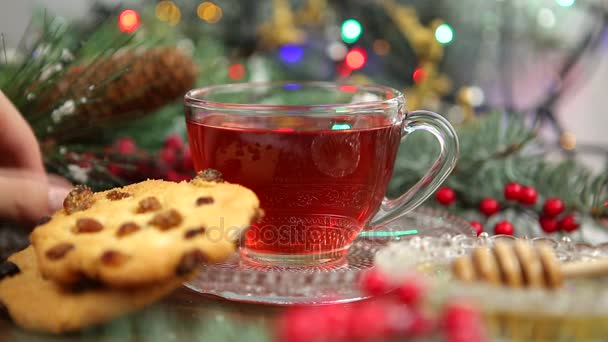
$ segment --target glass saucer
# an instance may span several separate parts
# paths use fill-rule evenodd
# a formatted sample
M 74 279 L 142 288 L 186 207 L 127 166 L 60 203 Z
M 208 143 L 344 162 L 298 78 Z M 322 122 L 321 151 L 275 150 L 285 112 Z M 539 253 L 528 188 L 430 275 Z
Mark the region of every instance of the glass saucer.
M 474 233 L 467 220 L 437 209 L 422 207 L 377 230 L 364 232 L 356 239 L 348 253 L 345 263 L 335 267 L 313 268 L 285 268 L 273 266 L 258 268 L 254 268 L 241 262 L 238 252 L 224 262 L 208 266 L 191 281 L 185 284 L 189 288 L 200 293 L 218 296 L 229 300 L 253 303 L 281 305 L 304 304 L 323 304 L 351 302 L 367 298 L 359 289 L 358 280 L 362 272 L 374 266 L 375 253 L 391 242 L 398 241 L 405 237 L 417 236 L 424 237 L 439 237 L 445 235 L 463 235 L 473 237 Z

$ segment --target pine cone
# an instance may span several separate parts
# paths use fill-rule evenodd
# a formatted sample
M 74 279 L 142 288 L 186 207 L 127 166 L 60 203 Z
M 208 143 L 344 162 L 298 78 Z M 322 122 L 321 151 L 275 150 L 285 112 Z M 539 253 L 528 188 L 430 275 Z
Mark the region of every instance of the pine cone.
M 196 67 L 193 61 L 175 48 L 168 48 L 164 47 L 140 51 L 117 52 L 110 57 L 87 66 L 76 66 L 69 69 L 51 92 L 46 102 L 50 106 L 56 107 L 59 101 L 72 100 L 75 104 L 74 112 L 70 116 L 70 121 L 85 121 L 93 126 L 97 123 L 102 124 L 109 120 L 123 120 L 152 113 L 171 102 L 179 98 L 194 85 L 197 74 Z

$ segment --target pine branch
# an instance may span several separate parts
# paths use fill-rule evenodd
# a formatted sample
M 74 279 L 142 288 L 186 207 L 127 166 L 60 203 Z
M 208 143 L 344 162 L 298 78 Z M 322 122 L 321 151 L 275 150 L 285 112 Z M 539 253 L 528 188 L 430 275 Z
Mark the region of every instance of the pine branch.
M 513 207 L 512 203 L 502 200 L 504 186 L 511 181 L 533 186 L 540 192 L 536 207 L 530 208 L 539 212 L 545 199 L 551 197 L 561 198 L 566 204 L 567 210 L 589 215 L 595 218 L 608 217 L 605 203 L 608 198 L 608 173 L 595 175 L 575 160 L 571 158 L 556 162 L 547 161 L 542 150 L 538 149 L 535 124 L 530 127 L 526 126 L 523 118 L 516 115 L 505 116 L 499 113 L 493 113 L 473 123 L 458 129 L 459 139 L 461 143 L 461 156 L 455 169 L 445 183 L 456 191 L 460 209 L 475 209 L 484 197 L 493 197 L 502 201 L 501 205 L 505 208 Z M 400 150 L 393 177 L 389 189 L 389 196 L 396 196 L 414 184 L 426 171 L 438 154 L 436 144 L 431 137 L 425 135 L 409 136 L 405 142 L 406 147 Z M 428 204 L 433 205 L 434 200 L 429 200 Z

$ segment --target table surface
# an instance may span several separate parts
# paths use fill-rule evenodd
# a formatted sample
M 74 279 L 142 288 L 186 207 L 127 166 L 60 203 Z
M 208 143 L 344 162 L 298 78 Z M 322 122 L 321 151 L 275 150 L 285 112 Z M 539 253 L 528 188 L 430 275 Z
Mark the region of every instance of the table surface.
M 115 320 L 106 324 L 88 329 L 83 332 L 60 335 L 47 335 L 28 332 L 17 327 L 6 317 L 0 318 L 0 341 L 21 342 L 30 342 L 121 341 L 236 341 L 240 342 L 245 341 L 252 342 L 273 340 L 271 327 L 282 309 L 281 307 L 232 302 L 214 296 L 202 295 L 183 287 L 164 299 L 136 313 Z

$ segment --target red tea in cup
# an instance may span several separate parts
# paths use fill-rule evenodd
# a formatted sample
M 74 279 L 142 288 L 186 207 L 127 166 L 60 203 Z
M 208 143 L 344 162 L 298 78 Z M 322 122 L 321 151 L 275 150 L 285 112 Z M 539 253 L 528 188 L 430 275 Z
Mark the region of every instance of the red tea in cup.
M 243 185 L 256 193 L 266 214 L 263 221 L 250 227 L 243 236 L 241 254 L 244 260 L 264 265 L 297 266 L 321 266 L 341 260 L 356 237 L 364 229 L 373 229 L 397 219 L 419 205 L 435 191 L 454 167 L 458 153 L 458 141 L 452 126 L 440 115 L 426 111 L 406 112 L 404 94 L 388 87 L 344 85 L 323 82 L 279 83 L 248 83 L 221 85 L 191 90 L 185 97 L 186 122 L 194 164 L 197 170 L 212 168 L 221 171 L 226 181 Z M 430 132 L 440 143 L 439 157 L 419 182 L 396 199 L 387 199 L 385 195 L 401 140 L 415 130 Z
M 392 174 L 392 169 L 401 137 L 400 126 L 387 123 L 382 126 L 383 116 L 359 116 L 354 130 L 348 121 L 325 120 L 327 129 L 316 129 L 320 124 L 317 118 L 313 126 L 309 119 L 302 117 L 289 118 L 292 127 L 304 127 L 299 129 L 278 127 L 273 129 L 250 127 L 233 127 L 221 124 L 221 117 L 208 116 L 204 122 L 187 121 L 187 125 L 194 164 L 197 170 L 212 168 L 221 171 L 226 181 L 243 185 L 253 190 L 258 196 L 266 215 L 262 222 L 251 227 L 244 236 L 244 249 L 250 254 L 308 255 L 342 254 L 379 207 Z

